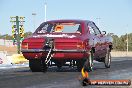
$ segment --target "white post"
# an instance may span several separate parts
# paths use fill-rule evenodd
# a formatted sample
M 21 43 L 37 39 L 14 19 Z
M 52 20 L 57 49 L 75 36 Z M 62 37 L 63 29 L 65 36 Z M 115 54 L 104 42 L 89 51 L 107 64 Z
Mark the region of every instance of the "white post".
M 34 31 L 35 29 L 36 20 L 35 19 L 36 13 L 32 13 L 34 21 Z
M 126 27 L 126 33 L 127 31 L 126 35 L 127 39 L 126 38 L 127 42 L 126 40 L 127 44 L 126 50 L 127 48 L 126 53 L 127 57 L 128 55 L 128 49 L 129 51 L 128 46 L 129 41 L 128 38 L 128 30 L 127 32 L 128 24 Z
M 5 39 L 6 41 L 6 35 L 4 38 L 4 46 L 6 46 Z
M 46 2 L 44 6 L 45 10 L 45 23 L 47 19 L 46 20 L 46 15 L 47 5 Z
M 128 40 L 129 42 L 128 37 L 128 33 L 127 36 L 127 56 L 128 54 Z

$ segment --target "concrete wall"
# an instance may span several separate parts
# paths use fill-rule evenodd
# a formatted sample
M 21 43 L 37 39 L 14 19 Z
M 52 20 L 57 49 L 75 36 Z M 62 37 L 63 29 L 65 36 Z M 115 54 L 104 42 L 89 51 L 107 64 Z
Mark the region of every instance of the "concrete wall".
M 132 52 L 128 52 L 128 53 L 125 51 L 112 51 L 111 54 L 112 57 L 132 57 Z

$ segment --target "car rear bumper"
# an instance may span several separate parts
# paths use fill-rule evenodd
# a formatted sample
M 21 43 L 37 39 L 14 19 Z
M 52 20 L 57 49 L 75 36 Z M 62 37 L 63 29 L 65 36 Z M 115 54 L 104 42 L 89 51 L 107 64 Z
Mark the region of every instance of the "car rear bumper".
M 62 50 L 58 49 L 60 50 L 56 49 L 53 49 L 53 52 L 58 53 L 85 53 L 87 51 L 83 49 L 79 49 L 77 50 L 78 49 L 72 50 Z M 22 49 L 21 52 L 24 53 L 36 53 L 49 52 L 49 49 L 46 50 L 42 49 Z
M 53 58 L 56 59 L 73 59 L 71 60 L 76 59 L 80 59 L 86 57 L 87 53 L 86 54 L 86 50 L 61 50 L 53 49 L 53 55 L 54 53 Z M 34 49 L 29 49 L 27 50 L 21 50 L 23 54 L 24 57 L 29 60 L 30 59 L 37 59 L 46 58 L 47 55 L 49 50 Z

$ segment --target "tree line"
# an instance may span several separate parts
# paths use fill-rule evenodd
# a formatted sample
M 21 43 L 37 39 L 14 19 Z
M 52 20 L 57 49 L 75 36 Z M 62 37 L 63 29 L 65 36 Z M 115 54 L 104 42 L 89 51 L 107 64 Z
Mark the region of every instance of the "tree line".
M 121 35 L 120 37 L 116 35 L 112 35 L 113 41 L 113 49 L 115 50 L 126 51 L 127 49 L 127 43 L 128 41 L 128 50 L 131 51 L 132 51 L 132 33 L 128 33 L 130 34 Z M 127 36 L 128 36 L 128 40 L 127 41 Z
M 130 33 L 127 35 L 128 34 L 122 35 L 120 37 L 116 35 L 112 35 L 113 41 L 113 50 L 122 51 L 126 51 L 127 49 L 127 41 L 128 41 L 128 50 L 131 51 L 132 51 L 132 33 Z M 12 40 L 12 36 L 7 34 L 3 35 L 0 34 L 0 39 Z M 27 32 L 24 34 L 24 38 L 28 37 L 28 36 L 32 35 L 32 32 Z M 127 40 L 127 36 L 128 36 L 128 40 Z
M 13 39 L 11 35 L 7 34 L 3 35 L 0 34 L 0 39 L 11 40 Z M 27 32 L 25 33 L 24 34 L 24 38 L 28 37 L 28 36 L 32 35 L 32 32 Z

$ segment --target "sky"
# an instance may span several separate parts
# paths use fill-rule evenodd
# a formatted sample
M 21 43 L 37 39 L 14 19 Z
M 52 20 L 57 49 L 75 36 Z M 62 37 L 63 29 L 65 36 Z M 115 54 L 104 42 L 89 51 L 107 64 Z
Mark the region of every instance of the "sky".
M 34 32 L 37 27 L 43 22 L 44 22 L 45 17 L 45 13 L 44 4 L 47 3 L 47 20 L 66 19 L 81 19 L 94 21 L 101 31 L 105 31 L 108 33 L 113 33 L 119 36 L 128 33 L 132 33 L 132 0 L 0 0 L 0 34 L 7 34 L 11 35 L 11 29 L 12 25 L 10 21 L 11 20 L 10 17 L 13 16 L 24 16 L 25 18 L 24 26 L 25 30 L 25 32 L 32 31 L 30 32 Z M 36 13 L 36 16 L 33 16 L 32 13 Z M 35 29 L 34 27 L 35 24 Z M 34 20 L 35 18 L 35 22 Z

